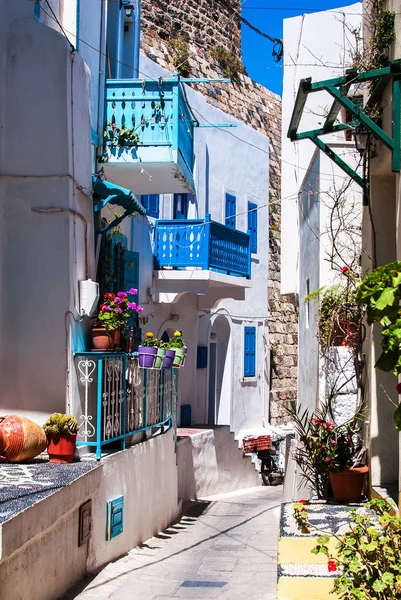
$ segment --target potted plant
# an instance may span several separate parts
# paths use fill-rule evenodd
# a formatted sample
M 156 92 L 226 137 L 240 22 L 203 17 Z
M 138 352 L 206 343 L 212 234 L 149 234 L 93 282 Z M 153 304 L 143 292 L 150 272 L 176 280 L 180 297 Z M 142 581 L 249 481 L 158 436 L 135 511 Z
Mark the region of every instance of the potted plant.
M 327 565 L 328 571 L 337 573 L 331 593 L 336 597 L 346 600 L 401 600 L 401 573 L 400 564 L 401 542 L 401 520 L 398 515 L 394 516 L 393 507 L 385 500 L 373 499 L 364 505 L 363 511 L 353 510 L 349 512 L 351 522 L 347 531 L 341 535 L 325 531 L 310 522 L 307 509 L 303 501 L 294 504 L 294 517 L 303 534 L 309 534 L 312 529 L 323 534 L 317 540 L 317 545 L 310 551 L 315 554 L 325 554 L 328 560 Z M 331 537 L 337 540 L 336 550 L 334 555 L 328 545 Z
M 163 340 L 159 340 L 157 344 L 157 353 L 154 366 L 155 368 L 160 369 L 162 368 L 164 360 L 165 360 L 166 352 L 168 348 L 168 342 L 164 342 Z
M 159 343 L 157 339 L 152 332 L 147 332 L 138 348 L 138 352 L 139 366 L 145 368 L 153 368 L 155 363 Z
M 50 462 L 57 463 L 70 463 L 72 462 L 76 446 L 76 440 L 78 428 L 78 422 L 73 416 L 60 413 L 53 413 L 46 422 L 43 427 L 48 441 L 48 451 Z
M 183 366 L 187 350 L 185 346 L 184 340 L 182 334 L 182 332 L 177 330 L 173 335 L 169 342 L 169 348 L 175 351 L 175 355 L 173 361 L 173 366 L 178 367 Z
M 94 350 L 101 351 L 113 350 L 120 347 L 120 340 L 121 330 L 135 313 L 139 314 L 143 312 L 143 308 L 130 300 L 129 296 L 137 295 L 138 291 L 132 287 L 128 292 L 120 291 L 116 294 L 109 292 L 105 293 L 103 301 L 100 305 L 97 317 L 97 323 L 92 329 L 92 346 Z
M 321 409 L 311 414 L 308 410 L 294 409 L 288 411 L 294 423 L 296 431 L 299 435 L 299 445 L 293 456 L 299 467 L 306 482 L 310 484 L 317 494 L 318 498 L 329 498 L 329 482 L 330 482 L 335 499 L 343 502 L 353 502 L 360 499 L 365 474 L 369 468 L 360 465 L 365 453 L 358 435 L 359 427 L 359 422 L 365 412 L 363 404 L 351 419 L 338 427 L 328 416 L 329 410 L 328 404 L 324 404 Z

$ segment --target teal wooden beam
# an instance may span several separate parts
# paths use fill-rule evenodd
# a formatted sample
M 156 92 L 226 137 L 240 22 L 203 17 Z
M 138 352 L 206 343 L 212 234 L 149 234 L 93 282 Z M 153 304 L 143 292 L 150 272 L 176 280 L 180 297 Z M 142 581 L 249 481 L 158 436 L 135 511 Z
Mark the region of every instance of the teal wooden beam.
M 351 167 L 337 154 L 325 143 L 317 136 L 310 136 L 310 140 L 322 151 L 349 176 L 358 184 L 364 189 L 364 181 L 362 177 Z
M 393 140 L 371 119 L 348 98 L 343 96 L 340 91 L 336 87 L 328 85 L 324 88 L 328 92 L 343 106 L 351 112 L 374 136 L 381 141 L 392 151 L 394 147 Z
M 323 127 L 324 130 L 331 130 L 334 124 L 339 112 L 341 108 L 341 104 L 335 99 L 330 109 Z M 346 96 L 354 80 L 357 73 L 356 69 L 348 69 L 346 72 L 346 76 L 350 78 L 347 84 L 340 86 L 340 92 L 345 96 Z
M 293 141 L 298 140 L 305 139 L 309 139 L 312 137 L 329 134 L 330 133 L 334 133 L 340 131 L 349 130 L 353 122 L 346 124 L 341 124 L 333 125 L 329 131 L 324 128 L 314 130 L 310 130 L 305 132 L 298 133 L 293 137 Z
M 401 158 L 400 154 L 401 152 L 401 76 L 393 79 L 393 96 L 392 100 L 393 104 L 392 106 L 393 114 L 393 141 L 392 164 L 392 168 L 393 172 L 399 172 L 401 168 Z
M 287 137 L 294 141 L 295 137 L 302 115 L 303 111 L 307 98 L 309 91 L 310 93 L 311 78 L 301 79 L 298 89 L 296 100 L 289 127 Z

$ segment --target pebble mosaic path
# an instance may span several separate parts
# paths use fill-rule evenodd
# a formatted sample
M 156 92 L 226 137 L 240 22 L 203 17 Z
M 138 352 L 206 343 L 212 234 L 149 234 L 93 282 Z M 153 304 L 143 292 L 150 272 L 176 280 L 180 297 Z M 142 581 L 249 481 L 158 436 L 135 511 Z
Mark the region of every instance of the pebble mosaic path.
M 277 544 L 280 509 L 282 498 L 282 487 L 265 487 L 261 486 L 240 492 L 211 497 L 189 509 L 178 523 L 107 566 L 92 580 L 86 579 L 61 600 L 133 600 L 137 598 L 144 600 L 190 600 L 200 598 L 204 600 L 219 598 L 230 600 L 276 600 L 277 570 Z
M 293 503 L 282 504 L 280 523 L 280 536 L 278 546 L 278 577 L 277 600 L 333 600 L 334 596 L 330 592 L 333 587 L 333 579 L 338 576 L 338 572 L 328 572 L 327 558 L 324 554 L 315 555 L 310 552 L 316 544 L 320 534 L 313 530 L 308 534 L 301 534 L 293 516 Z M 361 504 L 341 505 L 328 504 L 322 501 L 307 505 L 310 522 L 324 531 L 340 535 L 349 528 L 349 511 L 354 508 L 359 508 Z M 333 536 L 329 544 L 330 551 L 334 552 L 337 541 Z

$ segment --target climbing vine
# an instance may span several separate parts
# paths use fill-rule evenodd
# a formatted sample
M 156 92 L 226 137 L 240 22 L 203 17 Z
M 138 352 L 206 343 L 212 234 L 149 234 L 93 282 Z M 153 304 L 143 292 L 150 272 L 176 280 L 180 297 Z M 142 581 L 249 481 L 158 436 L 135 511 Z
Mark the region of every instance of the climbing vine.
M 228 51 L 222 46 L 218 46 L 217 48 L 210 51 L 210 56 L 218 62 L 224 76 L 224 77 L 229 78 L 234 82 L 239 83 L 240 79 L 240 74 L 244 73 L 244 68 L 240 59 Z

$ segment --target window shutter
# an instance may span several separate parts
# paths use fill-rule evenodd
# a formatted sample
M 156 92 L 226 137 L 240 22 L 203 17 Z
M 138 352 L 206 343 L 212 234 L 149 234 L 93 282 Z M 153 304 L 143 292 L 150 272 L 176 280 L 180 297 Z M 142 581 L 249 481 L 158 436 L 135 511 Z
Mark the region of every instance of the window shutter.
M 207 368 L 207 364 L 208 350 L 207 346 L 203 347 L 204 346 L 198 346 L 197 349 L 197 369 L 202 369 Z
M 174 201 L 173 218 L 178 220 L 183 219 L 187 219 L 188 213 L 188 194 L 174 194 Z
M 236 225 L 236 216 L 235 218 L 236 210 L 236 196 L 233 195 L 226 192 L 225 197 L 225 225 L 234 229 L 235 229 Z
M 124 500 L 123 496 L 107 502 L 107 533 L 106 538 L 108 541 L 120 534 L 123 530 L 123 522 Z
M 141 202 L 146 210 L 148 216 L 155 218 L 159 218 L 159 194 L 152 194 L 148 195 L 141 195 Z
M 251 253 L 257 253 L 257 205 L 252 202 L 248 202 L 248 229 L 250 233 L 250 241 Z
M 244 330 L 244 377 L 254 377 L 256 374 L 255 364 L 256 344 L 256 327 L 245 327 Z

